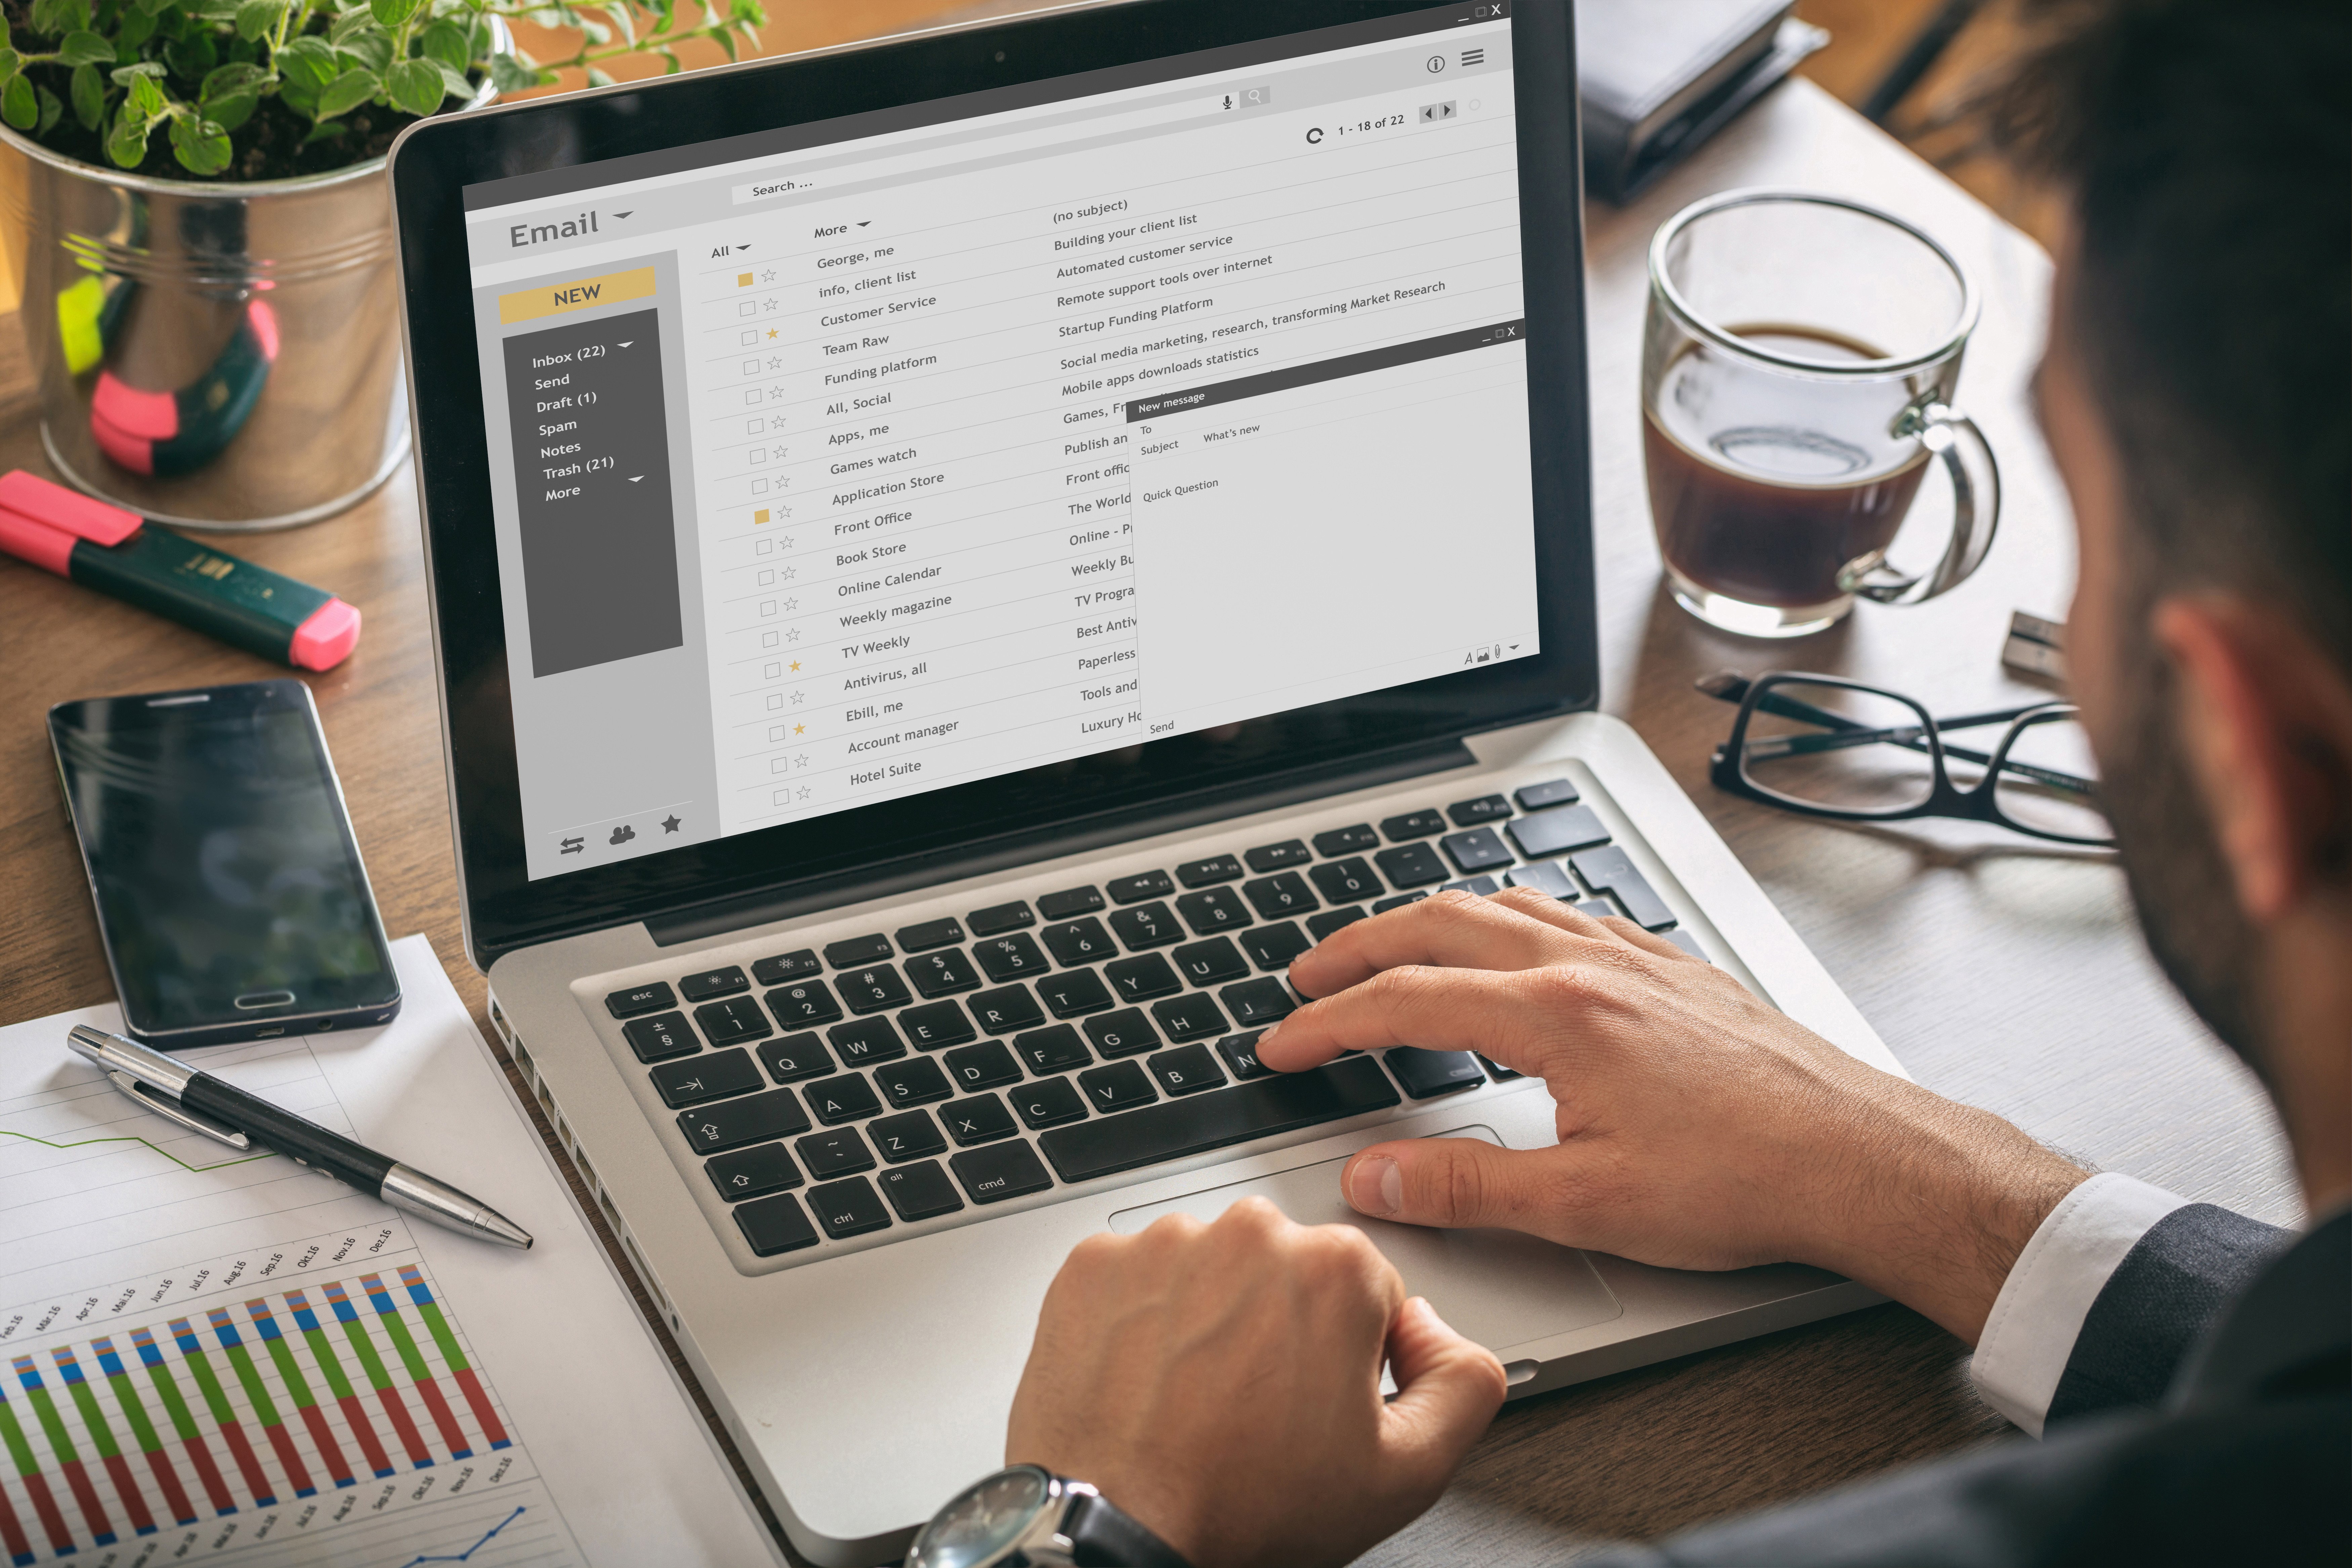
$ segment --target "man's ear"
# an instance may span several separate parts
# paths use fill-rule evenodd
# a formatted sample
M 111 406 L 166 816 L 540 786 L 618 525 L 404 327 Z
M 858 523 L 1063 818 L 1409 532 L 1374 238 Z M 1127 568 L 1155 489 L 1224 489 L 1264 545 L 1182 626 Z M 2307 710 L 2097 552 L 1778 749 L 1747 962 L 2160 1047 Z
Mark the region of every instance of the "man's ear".
M 2244 913 L 2257 924 L 2273 924 L 2315 893 L 2341 883 L 2352 866 L 2352 685 L 2329 656 L 2288 618 L 2232 594 L 2169 597 L 2154 606 L 2151 630 L 2175 667 L 2179 732 Z

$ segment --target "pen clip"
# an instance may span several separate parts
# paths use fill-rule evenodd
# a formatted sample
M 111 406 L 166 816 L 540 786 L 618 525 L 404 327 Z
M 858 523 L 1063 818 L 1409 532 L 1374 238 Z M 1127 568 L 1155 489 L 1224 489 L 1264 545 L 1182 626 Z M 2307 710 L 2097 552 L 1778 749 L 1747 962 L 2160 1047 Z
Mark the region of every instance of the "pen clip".
M 254 1147 L 248 1135 L 185 1108 L 142 1084 L 121 1071 L 109 1071 L 106 1075 L 117 1089 L 147 1110 L 186 1129 L 241 1151 L 249 1151 Z

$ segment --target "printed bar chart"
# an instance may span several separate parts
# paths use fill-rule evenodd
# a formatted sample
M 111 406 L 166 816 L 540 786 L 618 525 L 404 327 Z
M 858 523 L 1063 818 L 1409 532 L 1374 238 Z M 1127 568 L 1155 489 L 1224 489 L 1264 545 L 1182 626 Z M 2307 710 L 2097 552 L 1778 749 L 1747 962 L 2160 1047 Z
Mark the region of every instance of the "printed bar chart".
M 143 1327 L 131 1330 L 130 1338 L 196 1472 L 215 1515 L 224 1516 L 236 1512 L 236 1505 L 151 1332 Z
M 159 1436 L 110 1337 L 101 1335 L 91 1342 L 104 1376 L 131 1428 L 134 1439 L 168 1504 L 173 1522 L 182 1525 L 194 1524 L 197 1517 Z M 61 1357 L 70 1353 L 61 1350 L 58 1353 Z

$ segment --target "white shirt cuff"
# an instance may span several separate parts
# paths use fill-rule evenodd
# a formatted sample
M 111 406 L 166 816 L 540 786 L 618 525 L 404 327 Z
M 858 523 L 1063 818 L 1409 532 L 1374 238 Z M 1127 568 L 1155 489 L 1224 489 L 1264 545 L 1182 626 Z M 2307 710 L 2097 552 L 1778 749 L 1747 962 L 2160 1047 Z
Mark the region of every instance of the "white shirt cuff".
M 1996 1300 L 1971 1363 L 1970 1376 L 1980 1396 L 2020 1427 L 2037 1437 L 2090 1308 L 2126 1254 L 2158 1221 L 2189 1201 L 2123 1174 L 2096 1174 L 2072 1190 L 2042 1222 L 2018 1259 Z

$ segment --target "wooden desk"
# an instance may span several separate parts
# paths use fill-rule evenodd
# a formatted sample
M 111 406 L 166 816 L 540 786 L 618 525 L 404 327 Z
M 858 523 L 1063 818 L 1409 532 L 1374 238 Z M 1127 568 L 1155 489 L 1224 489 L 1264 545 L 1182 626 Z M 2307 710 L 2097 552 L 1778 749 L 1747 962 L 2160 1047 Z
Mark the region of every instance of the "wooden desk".
M 2277 1221 L 2296 1213 L 2283 1148 L 2251 1081 L 2210 1044 L 2146 960 L 2118 874 L 2103 856 L 2055 852 L 1956 824 L 1901 832 L 1831 828 L 1723 798 L 1706 783 L 1706 758 L 1730 715 L 1690 688 L 1694 676 L 1718 668 L 1802 667 L 1870 676 L 1944 706 L 2029 695 L 1997 663 L 2011 610 L 2063 614 L 2074 567 L 2063 502 L 2025 414 L 2021 391 L 2038 345 L 2048 261 L 2032 244 L 1814 87 L 1789 83 L 1631 211 L 1591 210 L 1590 267 L 1604 706 L 1634 723 L 1921 1082 L 2000 1111 L 2077 1155 Z M 1640 476 L 1636 403 L 1645 243 L 1659 221 L 1704 193 L 1740 184 L 1796 184 L 1870 199 L 1917 221 L 1958 253 L 1985 295 L 1984 319 L 1960 390 L 1999 452 L 2010 486 L 2001 538 L 1978 578 L 1941 601 L 1914 611 L 1864 609 L 1843 629 L 1778 647 L 1718 635 L 1682 613 L 1663 593 Z M 1376 1563 L 1559 1563 L 1597 1540 L 1653 1534 L 2000 1436 L 2007 1427 L 1968 1391 L 1962 1345 L 1902 1308 L 1887 1307 L 1538 1398 L 1507 1409 L 1439 1507 L 1367 1560 Z M 252 658 L 0 557 L 0 1022 L 103 1000 L 110 985 L 44 739 L 43 708 L 67 697 L 253 678 L 278 672 Z M 294 533 L 228 542 L 261 563 L 337 590 L 368 618 L 362 647 L 343 668 L 312 680 L 390 931 L 429 935 L 479 1021 L 485 987 L 461 953 L 415 499 L 403 477 L 348 515 Z M 0 465 L 42 466 L 14 328 L 0 324 Z

